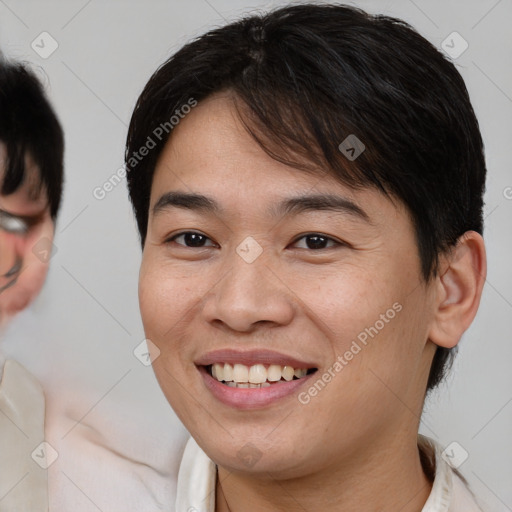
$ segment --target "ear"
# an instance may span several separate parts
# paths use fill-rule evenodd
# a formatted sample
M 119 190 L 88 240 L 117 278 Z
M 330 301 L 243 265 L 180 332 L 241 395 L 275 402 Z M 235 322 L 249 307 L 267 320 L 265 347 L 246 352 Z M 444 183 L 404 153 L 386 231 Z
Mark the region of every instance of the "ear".
M 458 343 L 462 335 L 470 325 L 474 318 L 478 309 L 487 271 L 486 255 L 484 242 L 481 235 L 473 231 L 469 231 L 460 237 L 452 251 L 442 258 L 439 274 L 436 278 L 436 306 L 433 322 L 429 334 L 429 339 L 438 346 L 452 348 Z
M 32 227 L 26 231 L 13 229 L 12 219 L 10 228 L 0 227 L 0 323 L 4 324 L 8 319 L 28 306 L 39 293 L 44 283 L 48 270 L 51 248 L 54 232 L 54 225 L 49 213 L 45 213 L 36 226 Z

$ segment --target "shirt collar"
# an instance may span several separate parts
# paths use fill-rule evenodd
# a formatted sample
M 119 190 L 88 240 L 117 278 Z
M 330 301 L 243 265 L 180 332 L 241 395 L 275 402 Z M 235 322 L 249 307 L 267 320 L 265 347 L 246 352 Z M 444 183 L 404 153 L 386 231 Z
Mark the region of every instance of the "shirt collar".
M 452 469 L 443 459 L 440 446 L 431 439 L 418 434 L 418 447 L 422 456 L 422 460 L 425 472 L 435 474 L 431 492 L 421 512 L 449 512 L 450 504 L 452 500 L 453 486 L 452 473 Z
M 190 438 L 186 445 L 179 471 L 177 487 L 176 512 L 215 512 L 215 496 L 217 471 L 216 466 L 208 457 L 197 444 L 194 439 Z M 431 492 L 421 512 L 452 512 L 454 481 L 457 477 L 448 463 L 443 459 L 440 445 L 425 436 L 418 435 L 418 445 L 425 472 L 435 475 Z

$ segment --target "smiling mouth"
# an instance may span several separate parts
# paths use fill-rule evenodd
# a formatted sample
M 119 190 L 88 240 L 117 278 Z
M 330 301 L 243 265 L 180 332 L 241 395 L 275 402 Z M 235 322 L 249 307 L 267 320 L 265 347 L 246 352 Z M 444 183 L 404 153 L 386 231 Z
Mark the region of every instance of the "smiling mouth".
M 294 368 L 290 366 L 256 364 L 251 366 L 244 365 L 244 364 L 215 363 L 204 367 L 207 373 L 213 378 L 224 385 L 235 388 L 263 388 L 275 385 L 281 382 L 288 382 L 301 379 L 317 371 L 317 368 Z

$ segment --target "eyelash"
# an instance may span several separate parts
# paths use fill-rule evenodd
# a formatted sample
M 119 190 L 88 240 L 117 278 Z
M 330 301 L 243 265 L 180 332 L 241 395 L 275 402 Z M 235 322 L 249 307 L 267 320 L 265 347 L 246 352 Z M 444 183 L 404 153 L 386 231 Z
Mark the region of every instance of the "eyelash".
M 316 252 L 324 250 L 332 249 L 338 246 L 346 246 L 346 244 L 326 235 L 319 233 L 313 232 L 302 235 L 293 242 L 294 245 L 300 240 L 310 237 L 319 237 L 335 244 L 330 247 L 324 247 L 319 249 L 315 249 L 301 248 L 308 250 Z M 199 232 L 191 231 L 186 231 L 175 234 L 171 237 L 164 242 L 166 243 L 175 242 L 175 240 L 181 236 L 189 234 L 193 234 L 198 235 L 204 237 L 208 240 L 210 240 L 207 236 Z M 177 244 L 183 247 L 193 249 L 195 248 L 202 249 L 206 247 L 213 247 L 211 246 L 206 246 L 192 247 L 181 244 Z

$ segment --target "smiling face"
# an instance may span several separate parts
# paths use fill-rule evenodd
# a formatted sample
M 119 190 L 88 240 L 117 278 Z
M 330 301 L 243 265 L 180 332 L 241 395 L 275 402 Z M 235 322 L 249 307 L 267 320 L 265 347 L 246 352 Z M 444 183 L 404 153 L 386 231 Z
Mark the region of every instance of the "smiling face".
M 410 218 L 401 207 L 373 189 L 354 191 L 324 173 L 305 173 L 271 159 L 244 129 L 228 96 L 217 94 L 200 103 L 175 129 L 156 166 L 151 192 L 149 223 L 140 274 L 139 299 L 146 336 L 161 352 L 152 364 L 159 382 L 169 402 L 198 443 L 217 464 L 231 470 L 271 473 L 283 478 L 330 470 L 397 441 L 397 429 L 415 439 L 428 373 L 435 347 L 428 339 L 435 301 L 434 290 L 421 279 L 420 261 Z
M 39 172 L 37 167 L 28 156 L 26 162 L 26 174 L 29 178 L 13 193 L 8 195 L 0 195 L 0 323 L 4 324 L 11 316 L 25 308 L 37 296 L 44 282 L 48 268 L 48 259 L 44 251 L 49 246 L 54 234 L 54 225 L 50 212 L 45 192 L 35 193 L 33 180 L 37 177 Z M 0 179 L 4 172 L 4 164 L 6 157 L 5 145 L 0 142 Z

